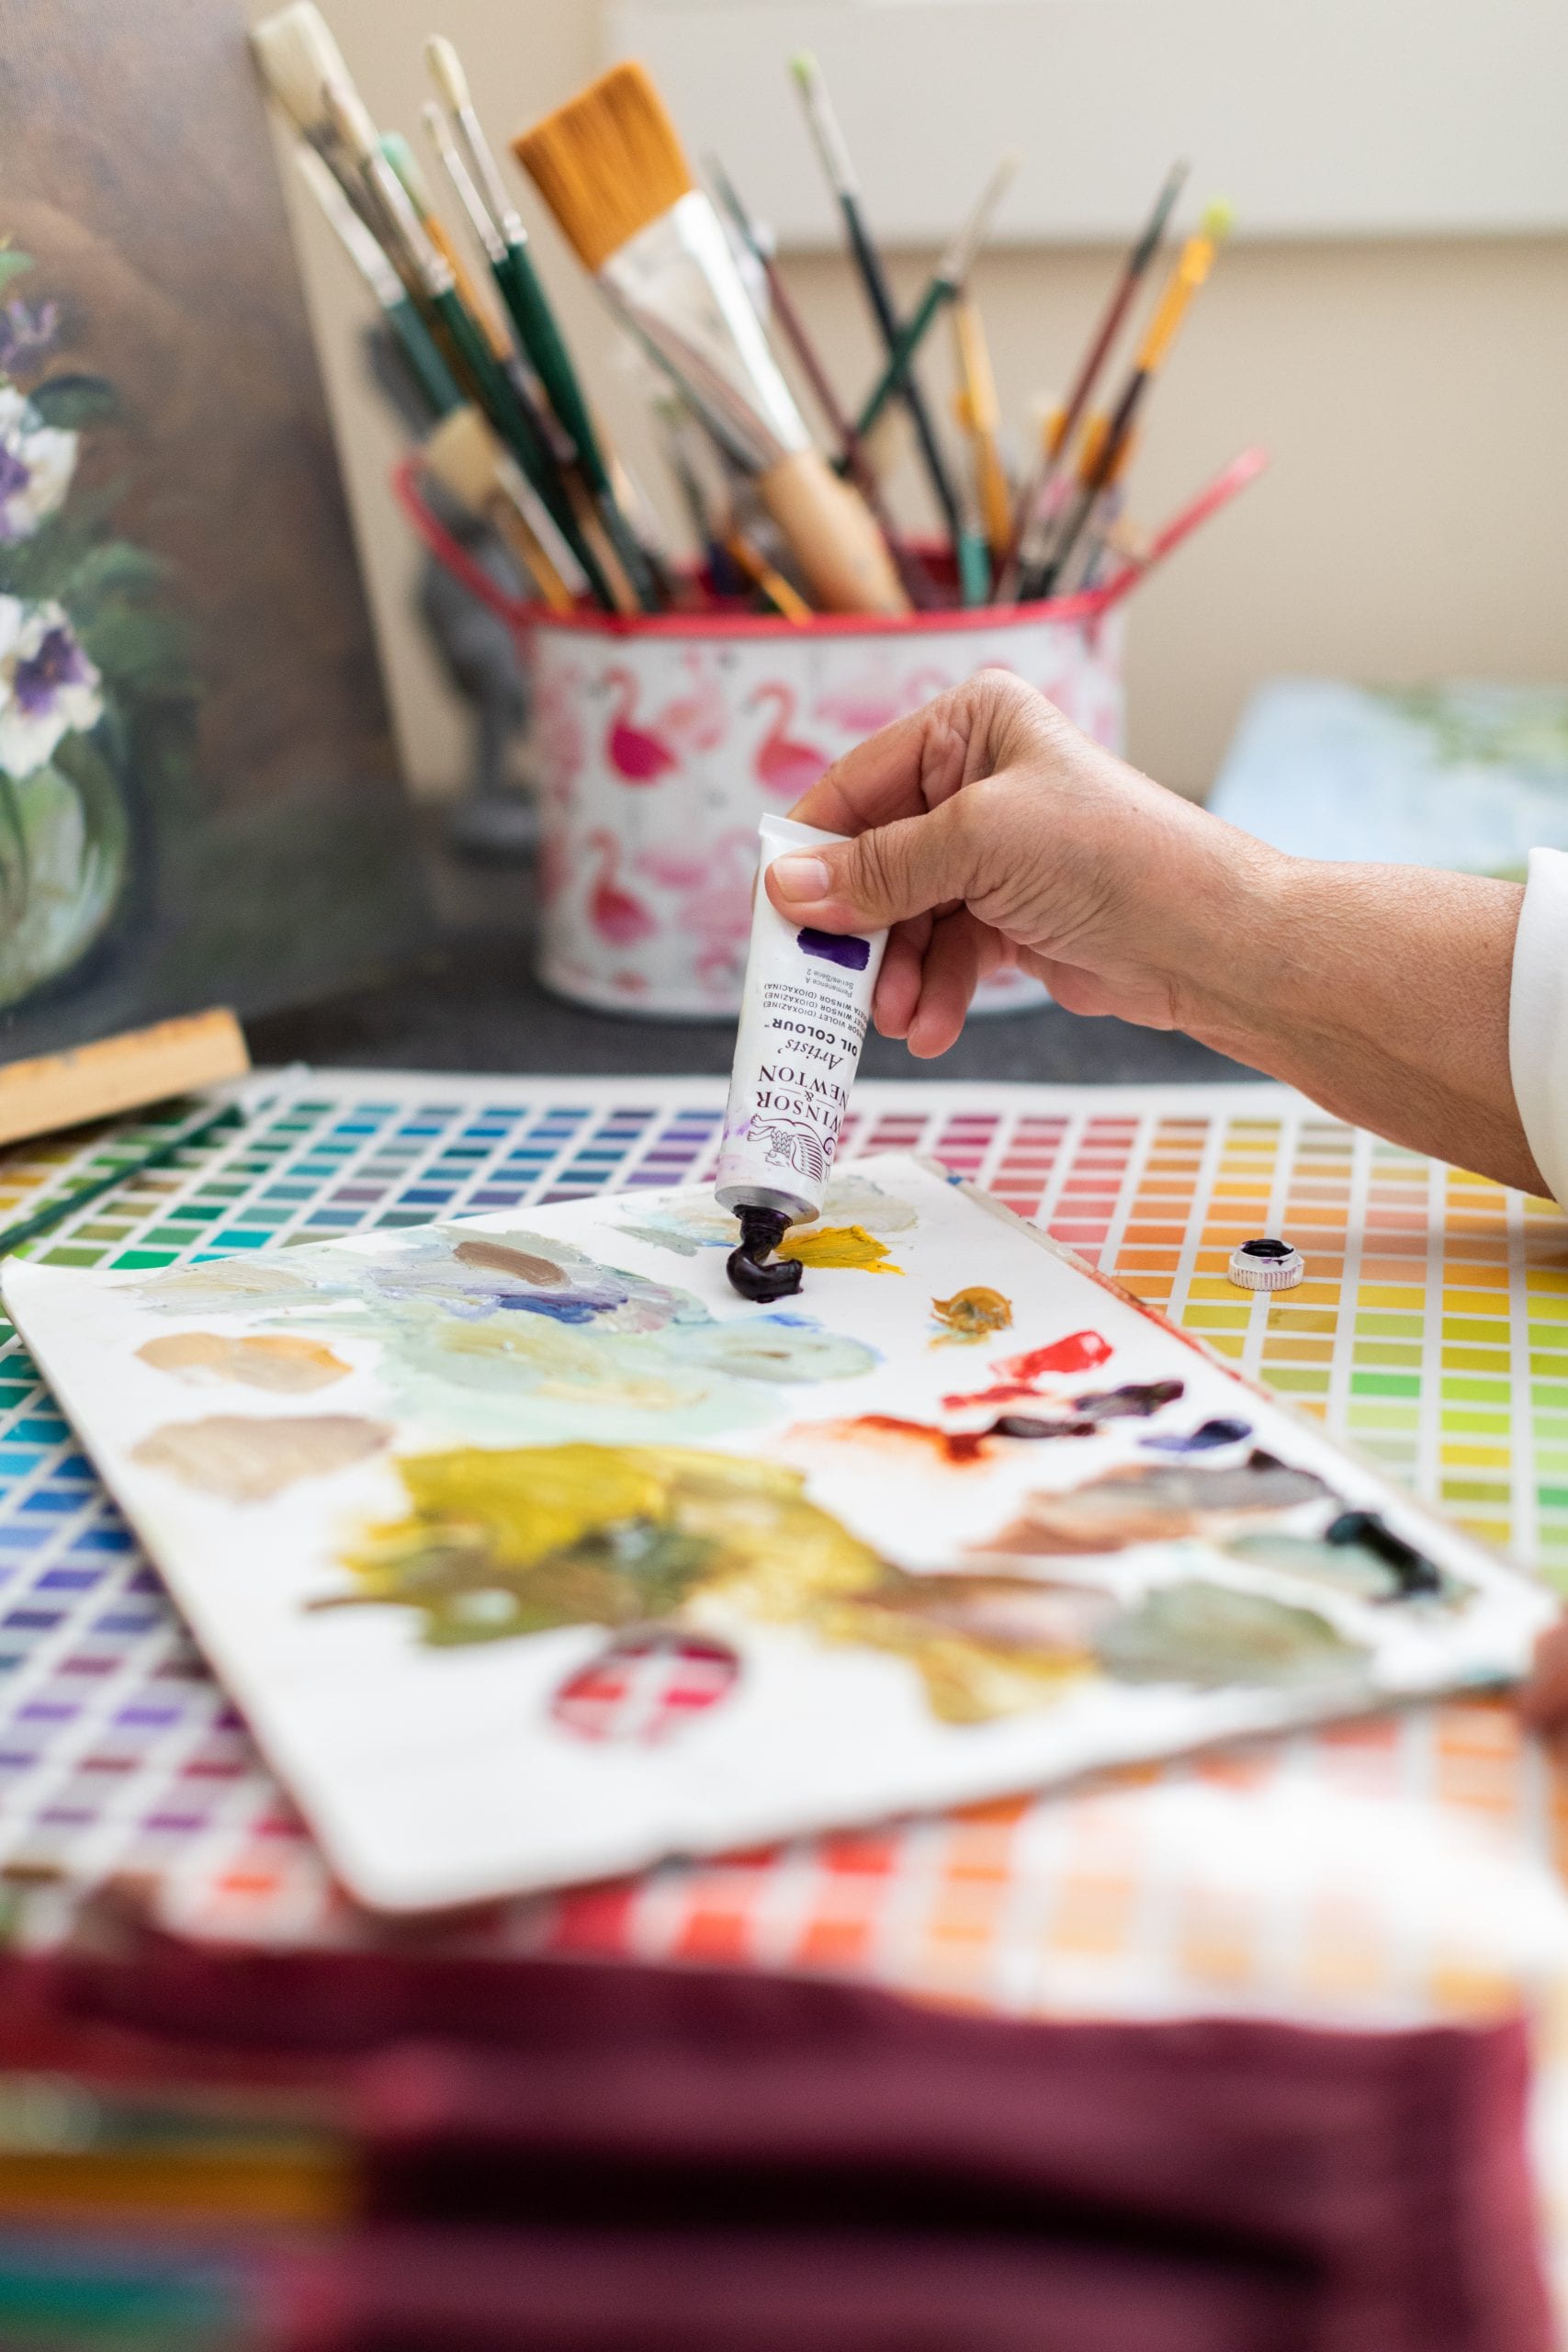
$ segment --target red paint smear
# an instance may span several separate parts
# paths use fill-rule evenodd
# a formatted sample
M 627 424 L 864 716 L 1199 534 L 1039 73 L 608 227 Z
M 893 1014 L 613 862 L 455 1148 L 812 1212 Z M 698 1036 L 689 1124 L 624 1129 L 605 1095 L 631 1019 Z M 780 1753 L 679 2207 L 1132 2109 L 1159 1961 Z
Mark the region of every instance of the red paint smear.
M 1083 1329 L 1060 1341 L 995 1363 L 994 1369 L 1008 1378 L 981 1391 L 943 1396 L 943 1408 L 953 1410 L 1029 1398 L 1038 1395 L 1037 1382 L 1046 1374 L 1074 1375 L 1093 1370 L 1110 1359 L 1113 1349 L 1098 1332 Z

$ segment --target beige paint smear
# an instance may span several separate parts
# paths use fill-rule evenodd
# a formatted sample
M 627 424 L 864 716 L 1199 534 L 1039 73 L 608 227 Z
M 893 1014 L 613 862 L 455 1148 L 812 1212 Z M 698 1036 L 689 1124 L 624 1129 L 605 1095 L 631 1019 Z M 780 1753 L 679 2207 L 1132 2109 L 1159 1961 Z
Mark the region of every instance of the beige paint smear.
M 133 1449 L 131 1458 L 142 1466 L 163 1471 L 191 1489 L 237 1503 L 265 1500 L 301 1480 L 324 1476 L 367 1458 L 389 1443 L 393 1431 L 386 1425 L 351 1415 L 271 1417 L 217 1415 L 195 1421 L 168 1423 L 156 1430 Z
M 150 1340 L 135 1352 L 149 1366 L 195 1385 L 215 1382 L 231 1382 L 286 1394 L 305 1394 L 344 1378 L 352 1368 L 323 1343 L 288 1336 L 231 1336 L 192 1330 Z

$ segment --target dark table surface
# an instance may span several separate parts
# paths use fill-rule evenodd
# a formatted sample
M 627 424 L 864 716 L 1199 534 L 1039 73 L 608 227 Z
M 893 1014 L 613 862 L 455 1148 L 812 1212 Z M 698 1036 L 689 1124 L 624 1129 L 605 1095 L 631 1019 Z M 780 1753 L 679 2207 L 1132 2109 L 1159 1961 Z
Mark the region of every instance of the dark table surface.
M 434 820 L 423 828 L 437 924 L 434 940 L 413 967 L 318 1003 L 246 1021 L 254 1060 L 458 1071 L 623 1076 L 649 1073 L 728 1076 L 734 1023 L 623 1017 L 582 1009 L 545 992 L 533 975 L 534 896 L 526 865 L 482 865 L 453 858 L 441 844 Z M 1192 1082 L 1247 1079 L 1256 1074 L 1180 1035 L 1140 1029 L 1111 1019 L 1085 1020 L 1054 1006 L 1021 1013 L 974 1020 L 949 1054 L 931 1063 L 915 1060 L 901 1044 L 870 1035 L 862 1062 L 863 1074 L 881 1078 L 1080 1082 Z

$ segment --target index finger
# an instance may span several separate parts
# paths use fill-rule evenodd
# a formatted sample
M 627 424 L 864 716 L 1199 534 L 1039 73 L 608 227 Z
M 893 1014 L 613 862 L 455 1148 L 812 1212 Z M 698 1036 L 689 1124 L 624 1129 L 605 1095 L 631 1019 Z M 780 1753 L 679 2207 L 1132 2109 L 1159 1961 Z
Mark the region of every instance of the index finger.
M 984 774 L 982 700 L 969 681 L 877 731 L 830 764 L 789 812 L 794 820 L 850 836 L 905 818 L 927 812 L 955 793 L 974 775 Z

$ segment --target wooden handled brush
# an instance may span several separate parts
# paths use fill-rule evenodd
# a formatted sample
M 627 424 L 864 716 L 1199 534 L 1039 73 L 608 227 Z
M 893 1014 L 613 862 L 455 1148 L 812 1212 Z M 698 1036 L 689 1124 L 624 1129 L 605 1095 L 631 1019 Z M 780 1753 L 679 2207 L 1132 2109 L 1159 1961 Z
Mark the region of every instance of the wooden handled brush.
M 479 411 L 464 404 L 446 416 L 424 445 L 422 458 L 430 473 L 463 508 L 491 525 L 552 610 L 568 616 L 575 610 L 575 599 L 564 573 L 578 571 L 563 543 L 555 535 L 548 517 Z M 557 539 L 553 555 L 546 544 L 547 537 Z
M 623 63 L 514 141 L 514 150 L 585 266 L 689 397 L 725 447 L 756 475 L 759 496 L 787 538 L 817 604 L 831 611 L 898 613 L 908 602 L 874 522 L 856 494 L 835 477 L 815 447 L 768 346 L 713 205 L 698 188 L 664 105 L 643 68 Z

